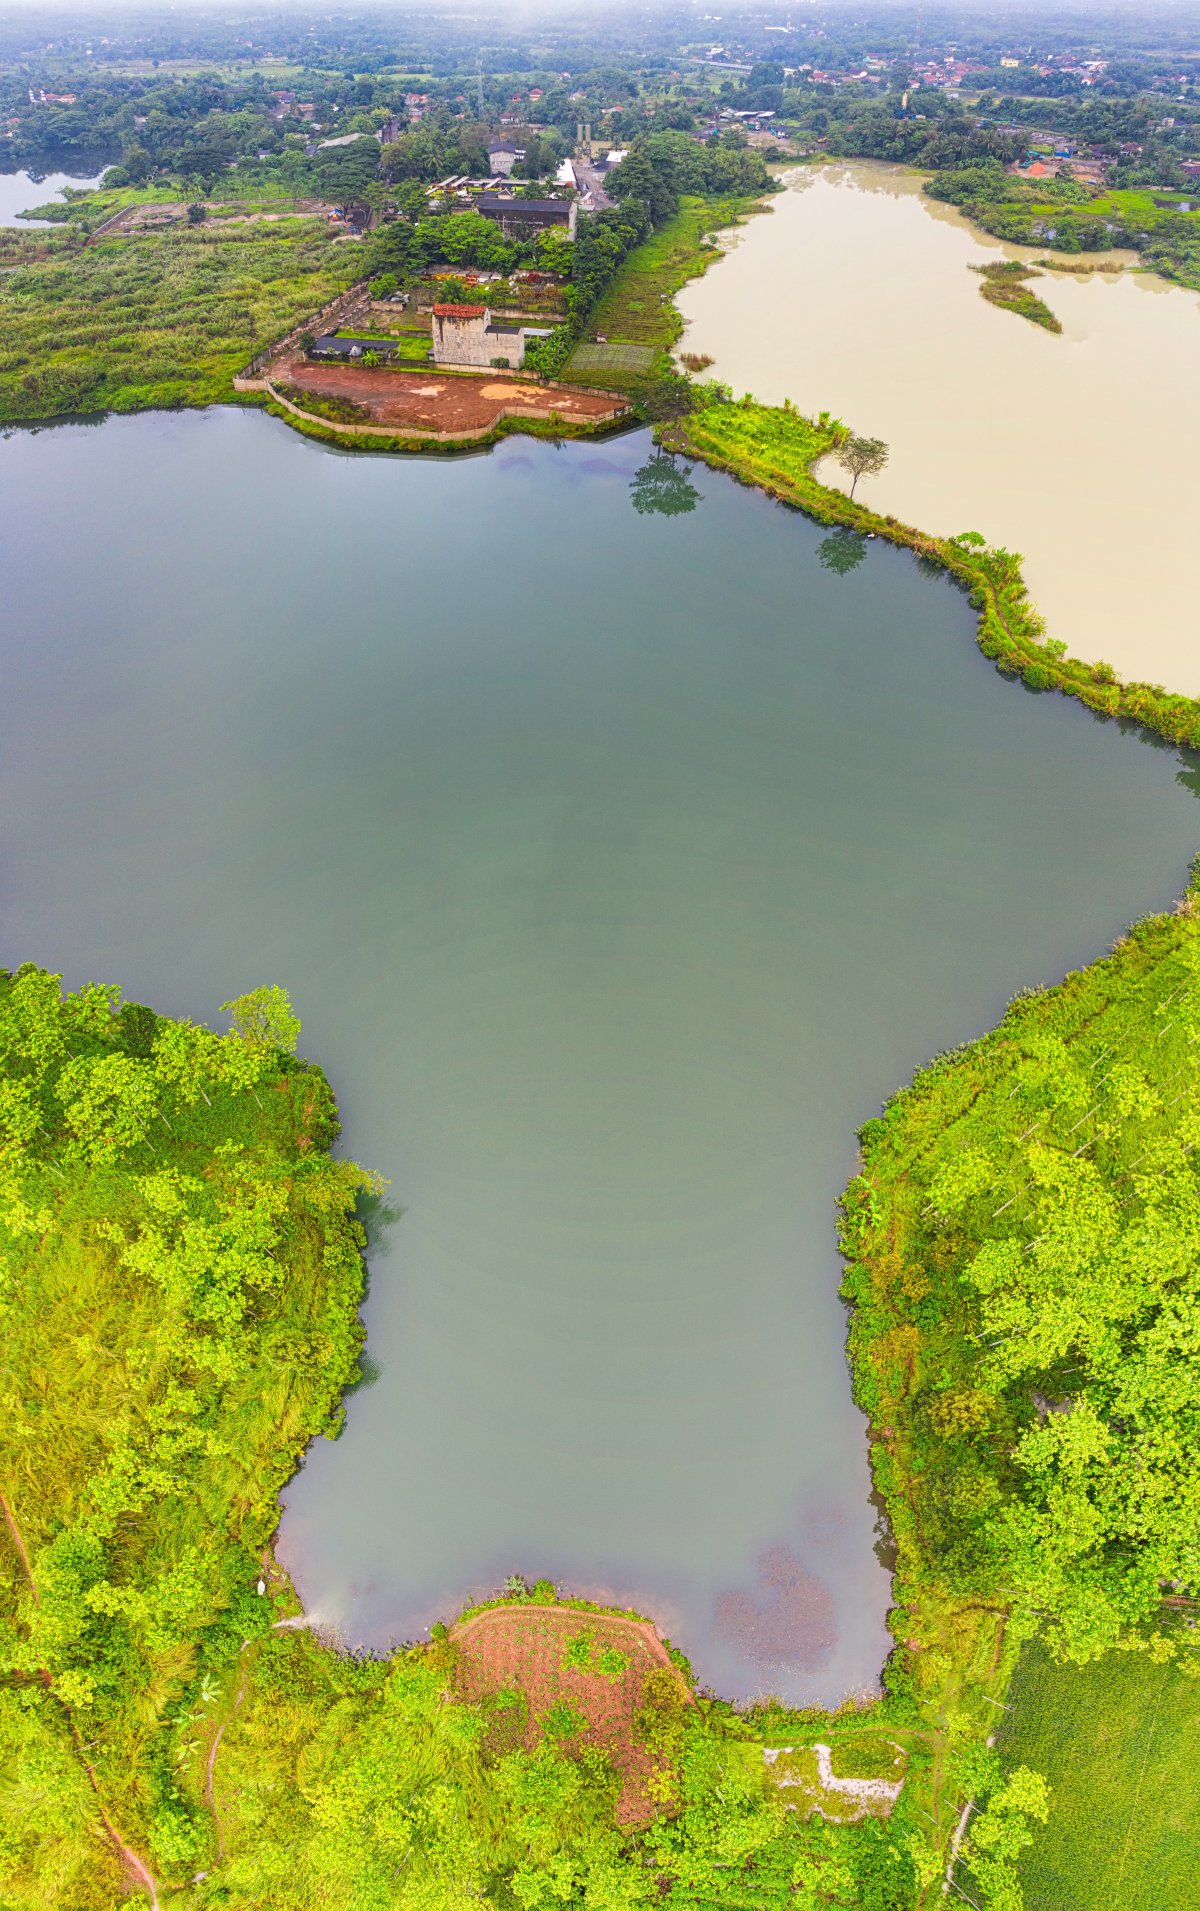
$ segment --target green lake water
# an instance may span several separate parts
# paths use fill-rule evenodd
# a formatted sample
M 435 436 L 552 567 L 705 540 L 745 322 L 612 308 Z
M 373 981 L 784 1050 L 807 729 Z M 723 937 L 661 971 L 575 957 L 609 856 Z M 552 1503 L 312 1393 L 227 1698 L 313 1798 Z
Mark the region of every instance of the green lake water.
M 17 433 L 0 443 L 4 672 L 0 714 L 0 957 L 112 981 L 165 1011 L 215 1019 L 219 1001 L 267 979 L 286 984 L 344 1109 L 344 1146 L 389 1178 L 392 1215 L 375 1217 L 366 1317 L 377 1378 L 353 1395 L 343 1438 L 317 1444 L 287 1492 L 280 1547 L 313 1612 L 352 1641 L 403 1639 L 519 1570 L 649 1611 L 717 1690 L 835 1698 L 877 1678 L 888 1592 L 869 1493 L 864 1425 L 849 1400 L 833 1202 L 855 1163 L 854 1129 L 917 1064 L 993 1022 L 1009 995 L 1099 953 L 1139 914 L 1177 895 L 1200 837 L 1195 769 L 1065 702 L 1005 683 L 975 650 L 966 600 L 904 554 L 877 544 L 844 576 L 821 563 L 823 532 L 759 495 L 697 468 L 694 508 L 671 517 L 631 509 L 631 480 L 650 455 L 645 435 L 563 449 L 514 439 L 490 456 L 443 463 L 340 455 L 312 446 L 263 416 L 228 410 Z

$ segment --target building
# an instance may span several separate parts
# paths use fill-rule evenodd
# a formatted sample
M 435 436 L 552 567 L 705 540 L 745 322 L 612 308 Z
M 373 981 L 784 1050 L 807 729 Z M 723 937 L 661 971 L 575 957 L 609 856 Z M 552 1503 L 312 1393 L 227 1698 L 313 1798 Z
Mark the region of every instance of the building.
M 498 223 L 505 237 L 524 240 L 543 230 L 556 230 L 574 240 L 577 223 L 577 205 L 574 198 L 555 198 L 541 199 L 484 193 L 475 202 L 475 210 Z
M 358 363 L 369 353 L 382 359 L 394 357 L 397 349 L 397 340 L 393 338 L 378 339 L 374 338 L 340 337 L 335 334 L 326 334 L 315 339 L 309 353 L 313 358 L 333 359 Z
M 547 328 L 494 324 L 488 307 L 482 304 L 434 304 L 432 312 L 434 362 L 441 365 L 478 369 L 498 368 L 519 369 L 524 363 L 527 340 L 547 336 Z
M 510 176 L 516 163 L 525 157 L 525 148 L 509 142 L 502 142 L 489 145 L 489 164 L 493 175 Z

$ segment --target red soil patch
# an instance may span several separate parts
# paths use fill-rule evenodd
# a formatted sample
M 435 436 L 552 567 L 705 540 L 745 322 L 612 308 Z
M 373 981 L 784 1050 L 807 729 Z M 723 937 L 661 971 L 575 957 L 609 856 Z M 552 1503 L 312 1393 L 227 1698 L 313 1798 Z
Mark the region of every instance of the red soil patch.
M 646 1786 L 655 1764 L 634 1730 L 634 1717 L 643 1702 L 643 1684 L 649 1672 L 669 1668 L 690 1701 L 684 1677 L 673 1667 L 668 1652 L 651 1624 L 559 1607 L 516 1605 L 488 1610 L 453 1627 L 451 1637 L 458 1651 L 454 1683 L 460 1699 L 475 1704 L 507 1689 L 519 1689 L 529 1704 L 521 1743 L 531 1751 L 542 1738 L 540 1722 L 558 1701 L 567 1700 L 586 1717 L 587 1727 L 564 1744 L 568 1752 L 592 1745 L 605 1753 L 623 1780 L 616 1813 L 619 1824 L 643 1824 L 653 1815 L 654 1803 Z M 564 1663 L 568 1645 L 584 1634 L 593 1641 L 593 1661 L 604 1648 L 615 1647 L 628 1656 L 628 1667 L 617 1679 L 609 1679 L 597 1670 L 581 1670 Z
M 506 407 L 527 410 L 535 416 L 553 410 L 566 417 L 584 419 L 605 416 L 621 397 L 544 388 L 533 381 L 497 379 L 494 373 L 477 375 L 445 374 L 432 367 L 410 370 L 331 363 L 320 364 L 286 356 L 269 370 L 273 380 L 329 397 L 347 397 L 363 408 L 372 423 L 393 428 L 401 435 L 407 430 L 443 432 L 485 431 L 495 424 Z

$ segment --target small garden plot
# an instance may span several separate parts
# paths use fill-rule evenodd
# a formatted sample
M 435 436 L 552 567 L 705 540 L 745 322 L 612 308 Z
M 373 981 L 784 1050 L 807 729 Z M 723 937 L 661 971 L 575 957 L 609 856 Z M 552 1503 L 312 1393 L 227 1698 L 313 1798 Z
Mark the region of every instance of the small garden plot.
M 432 345 L 431 335 L 428 331 L 408 332 L 375 331 L 369 334 L 363 334 L 342 328 L 336 334 L 337 338 L 358 340 L 368 347 L 376 339 L 387 337 L 394 347 L 394 357 L 401 361 L 425 362 L 429 359 Z
M 585 343 L 578 346 L 572 356 L 567 369 L 568 376 L 599 375 L 616 372 L 650 373 L 656 356 L 655 348 L 631 343 L 614 342 L 605 344 Z
M 686 1683 L 651 1624 L 561 1607 L 522 1603 L 491 1609 L 462 1621 L 450 1634 L 457 1650 L 455 1689 L 461 1700 L 479 1705 L 486 1721 L 484 1756 L 494 1757 L 550 1739 L 571 1754 L 589 1747 L 602 1751 L 622 1779 L 616 1818 L 624 1825 L 642 1823 L 652 1817 L 660 1762 L 651 1746 L 657 1734 L 647 1729 L 646 1716 L 678 1718 L 691 1699 Z

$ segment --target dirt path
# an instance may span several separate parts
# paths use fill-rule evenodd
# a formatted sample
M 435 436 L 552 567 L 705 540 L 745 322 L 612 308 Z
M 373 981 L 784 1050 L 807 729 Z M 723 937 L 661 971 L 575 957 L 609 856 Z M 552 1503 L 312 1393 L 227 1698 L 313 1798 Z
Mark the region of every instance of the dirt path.
M 81 1737 L 70 1707 L 58 1700 L 66 1718 L 76 1752 L 96 1799 L 97 1810 L 106 1834 L 123 1867 L 132 1878 L 147 1891 L 154 1911 L 158 1911 L 159 1903 L 156 1882 L 148 1867 L 135 1850 L 126 1843 L 104 1807 L 94 1767 L 86 1757 Z M 40 1595 L 22 1535 L 6 1496 L 0 1492 L 0 1509 L 20 1559 L 33 1601 L 40 1606 Z M 43 1669 L 41 1676 L 48 1689 L 54 1690 L 49 1670 Z
M 206 1802 L 213 1819 L 217 1841 L 216 1857 L 218 1864 L 225 1858 L 225 1837 L 224 1828 L 215 1802 L 214 1789 L 215 1766 L 218 1750 L 226 1728 L 232 1721 L 245 1698 L 250 1670 L 248 1661 L 243 1665 L 237 1691 L 231 1707 L 214 1734 L 206 1762 L 205 1791 Z
M 20 1532 L 6 1497 L 0 1492 L 0 1508 L 18 1554 L 35 1604 L 40 1606 L 40 1595 L 33 1577 L 30 1561 Z

